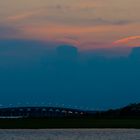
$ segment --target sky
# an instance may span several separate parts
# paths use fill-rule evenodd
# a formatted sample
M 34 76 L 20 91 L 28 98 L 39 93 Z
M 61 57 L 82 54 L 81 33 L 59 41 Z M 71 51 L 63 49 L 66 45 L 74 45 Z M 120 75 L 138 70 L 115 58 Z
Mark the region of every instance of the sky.
M 121 107 L 131 103 L 140 102 L 140 71 L 140 34 L 139 30 L 140 26 L 140 0 L 68 0 L 0 0 L 0 106 L 38 105 L 47 105 L 73 107 L 84 109 L 91 109 L 95 110 L 100 109 L 105 109 Z
M 110 48 L 118 46 L 122 47 L 123 46 L 127 47 L 131 46 L 131 47 L 140 45 L 140 35 L 139 31 L 140 23 L 140 19 L 139 15 L 140 11 L 140 0 L 104 0 L 72 0 L 68 1 L 64 0 L 18 0 L 5 0 L 0 2 L 0 39 L 10 39 L 24 39 L 39 40 L 47 42 L 63 43 L 68 44 L 66 43 L 75 45 L 81 49 L 85 49 L 104 48 Z
M 119 56 L 107 57 L 105 56 L 113 53 L 105 50 L 97 51 L 80 52 L 78 48 L 74 46 L 68 45 L 61 45 L 53 50 L 47 49 L 53 45 L 48 43 L 48 47 L 43 43 L 38 41 L 16 40 L 4 40 L 0 42 L 0 103 L 1 107 L 14 106 L 41 106 L 39 105 L 67 107 L 87 110 L 101 110 L 113 108 L 117 108 L 133 103 L 139 103 L 140 99 L 140 54 L 140 47 L 136 47 L 132 49 L 129 55 L 125 56 Z

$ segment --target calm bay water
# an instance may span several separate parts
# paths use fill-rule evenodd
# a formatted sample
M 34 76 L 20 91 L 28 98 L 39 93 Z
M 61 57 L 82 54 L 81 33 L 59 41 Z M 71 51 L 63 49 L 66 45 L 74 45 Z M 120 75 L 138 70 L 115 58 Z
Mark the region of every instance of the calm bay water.
M 140 130 L 130 129 L 77 129 L 79 130 L 73 129 L 68 130 L 62 129 L 60 130 L 0 130 L 0 140 L 140 140 Z

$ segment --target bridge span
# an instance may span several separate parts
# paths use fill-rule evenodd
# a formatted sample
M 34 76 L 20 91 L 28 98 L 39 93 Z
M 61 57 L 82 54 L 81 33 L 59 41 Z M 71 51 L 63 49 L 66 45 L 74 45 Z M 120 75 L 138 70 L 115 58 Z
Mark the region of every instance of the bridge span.
M 0 118 L 20 118 L 37 117 L 74 117 L 79 116 L 77 117 L 81 116 L 81 117 L 86 115 L 87 113 L 86 111 L 75 109 L 68 108 L 54 107 L 11 107 L 7 108 L 0 108 Z

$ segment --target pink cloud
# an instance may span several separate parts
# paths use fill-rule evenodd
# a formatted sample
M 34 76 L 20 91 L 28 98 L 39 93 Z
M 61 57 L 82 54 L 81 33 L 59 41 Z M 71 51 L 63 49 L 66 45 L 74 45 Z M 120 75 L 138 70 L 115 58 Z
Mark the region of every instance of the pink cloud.
M 7 20 L 12 21 L 18 21 L 23 20 L 29 18 L 33 16 L 38 12 L 34 11 L 29 11 L 31 12 L 27 12 L 15 15 L 11 16 L 8 17 Z
M 130 42 L 134 40 L 140 39 L 140 36 L 132 36 L 118 40 L 112 43 L 115 44 L 125 44 Z

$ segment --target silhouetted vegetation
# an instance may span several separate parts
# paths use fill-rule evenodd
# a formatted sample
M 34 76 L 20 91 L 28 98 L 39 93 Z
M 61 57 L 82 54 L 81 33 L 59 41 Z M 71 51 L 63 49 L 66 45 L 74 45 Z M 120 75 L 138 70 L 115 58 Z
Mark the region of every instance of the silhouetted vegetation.
M 140 117 L 140 103 L 136 104 L 131 104 L 122 108 L 118 109 L 114 109 L 114 110 L 111 109 L 107 111 L 101 112 L 100 111 L 100 116 L 104 117 L 102 116 L 109 117 L 128 117 L 126 118 L 131 117 Z

